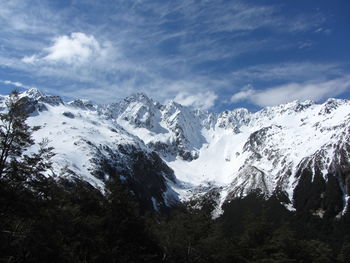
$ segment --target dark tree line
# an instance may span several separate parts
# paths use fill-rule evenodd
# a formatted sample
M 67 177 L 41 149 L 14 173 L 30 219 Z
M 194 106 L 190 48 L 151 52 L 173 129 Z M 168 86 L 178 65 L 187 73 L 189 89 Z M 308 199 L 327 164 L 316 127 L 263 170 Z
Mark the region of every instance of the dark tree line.
M 111 178 L 106 184 L 105 194 L 99 191 L 86 182 L 76 178 L 61 179 L 46 175 L 50 170 L 54 153 L 47 140 L 41 142 L 36 153 L 25 155 L 26 150 L 34 144 L 31 133 L 39 127 L 31 128 L 25 122 L 27 117 L 25 103 L 19 98 L 17 93 L 13 93 L 7 103 L 8 111 L 0 115 L 1 124 L 0 175 L 0 262 L 320 262 L 348 262 L 350 255 L 350 238 L 349 223 L 346 219 L 338 221 L 326 221 L 305 215 L 297 216 L 284 209 L 277 200 L 266 201 L 257 193 L 253 193 L 244 199 L 233 201 L 224 207 L 226 213 L 220 218 L 214 221 L 207 210 L 190 209 L 184 204 L 165 215 L 143 213 L 134 197 L 117 177 Z
M 320 263 L 333 262 L 348 262 L 350 257 L 349 242 L 344 240 L 345 236 L 336 232 L 349 225 L 339 225 L 332 223 L 324 223 L 326 228 L 332 228 L 330 236 L 326 236 L 325 232 L 319 228 L 317 222 L 309 222 L 309 233 L 299 231 L 300 224 L 304 225 L 305 221 L 301 221 L 296 217 L 290 215 L 289 220 L 285 219 L 281 221 L 271 219 L 269 211 L 271 208 L 263 204 L 258 211 L 248 208 L 235 210 L 239 214 L 224 216 L 214 221 L 204 211 L 181 208 L 158 224 L 153 232 L 166 255 L 166 262 L 281 262 L 316 262 Z M 247 198 L 255 199 L 259 202 L 264 202 L 260 197 L 253 194 Z M 331 241 L 332 238 L 339 238 L 340 243 L 336 244 Z M 241 205 L 247 205 L 252 202 L 242 201 Z M 320 232 L 312 235 L 316 229 Z M 232 226 L 232 222 L 238 225 Z M 240 217 L 237 221 L 235 217 Z

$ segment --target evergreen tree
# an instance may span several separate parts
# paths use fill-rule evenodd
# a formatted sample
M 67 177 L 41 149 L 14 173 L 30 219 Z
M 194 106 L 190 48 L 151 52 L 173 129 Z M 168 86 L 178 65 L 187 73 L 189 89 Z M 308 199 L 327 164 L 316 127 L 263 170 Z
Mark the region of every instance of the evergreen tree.
M 24 242 L 33 225 L 35 215 L 38 212 L 37 201 L 43 198 L 42 191 L 47 185 L 44 174 L 51 166 L 52 148 L 48 146 L 48 140 L 42 141 L 39 145 L 39 150 L 35 153 L 31 155 L 24 154 L 27 149 L 35 143 L 32 137 L 32 132 L 38 129 L 38 127 L 30 127 L 26 122 L 28 116 L 27 107 L 25 100 L 21 99 L 18 93 L 13 91 L 6 102 L 7 107 L 4 112 L 0 113 L 0 218 L 0 238 L 1 244 L 0 249 L 1 255 L 17 255 L 18 258 L 25 257 L 24 248 Z
M 31 128 L 26 122 L 28 115 L 26 108 L 25 100 L 20 99 L 19 95 L 17 91 L 13 91 L 10 95 L 6 103 L 7 108 L 5 113 L 0 113 L 0 159 L 0 178 L 6 176 L 10 167 L 13 166 L 14 162 L 18 164 L 18 159 L 22 157 L 23 152 L 25 152 L 29 146 L 33 145 L 35 143 L 31 137 L 32 132 L 36 130 L 38 127 Z
M 106 184 L 106 197 L 107 201 L 106 206 L 106 212 L 104 218 L 104 228 L 105 232 L 104 236 L 106 241 L 108 257 L 111 260 L 108 262 L 161 262 L 161 252 L 158 245 L 147 230 L 146 221 L 140 213 L 140 209 L 135 198 L 129 190 L 122 183 L 118 177 L 113 177 Z
M 348 262 L 346 261 L 350 259 L 350 242 L 347 242 L 345 241 L 338 256 L 338 260 L 341 262 Z
M 208 254 L 204 251 L 212 241 L 208 239 L 210 237 L 212 222 L 210 215 L 205 212 L 198 209 L 194 209 L 186 208 L 186 206 L 181 206 L 171 214 L 169 219 L 164 219 L 155 225 L 155 232 L 158 238 L 158 240 L 163 250 L 163 259 L 167 262 L 210 262 Z

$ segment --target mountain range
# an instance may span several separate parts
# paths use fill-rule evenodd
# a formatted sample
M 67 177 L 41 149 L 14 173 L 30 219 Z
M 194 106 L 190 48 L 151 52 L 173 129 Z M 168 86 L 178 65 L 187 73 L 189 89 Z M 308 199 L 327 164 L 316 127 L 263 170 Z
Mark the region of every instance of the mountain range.
M 242 108 L 213 113 L 192 109 L 172 101 L 162 104 L 140 93 L 131 96 L 112 104 L 98 105 L 83 99 L 66 102 L 59 97 L 47 95 L 36 89 L 30 89 L 20 95 L 21 99 L 26 101 L 27 109 L 29 113 L 28 124 L 42 127 L 32 135 L 36 142 L 47 137 L 56 154 L 53 158 L 54 166 L 48 175 L 60 177 L 79 177 L 102 191 L 106 180 L 112 176 L 118 176 L 129 188 L 145 209 L 164 211 L 181 202 L 189 201 L 199 209 L 210 202 L 212 217 L 219 217 L 223 212 L 222 208 L 233 200 L 243 198 L 251 193 L 257 193 L 266 199 L 276 197 L 282 205 L 291 211 L 307 211 L 319 217 L 340 217 L 349 211 L 350 201 L 350 100 L 330 99 L 319 105 L 311 101 L 295 101 L 285 104 L 266 108 L 254 113 Z M 6 110 L 5 103 L 7 96 L 0 96 L 0 111 Z M 35 151 L 37 146 L 33 146 L 29 151 Z

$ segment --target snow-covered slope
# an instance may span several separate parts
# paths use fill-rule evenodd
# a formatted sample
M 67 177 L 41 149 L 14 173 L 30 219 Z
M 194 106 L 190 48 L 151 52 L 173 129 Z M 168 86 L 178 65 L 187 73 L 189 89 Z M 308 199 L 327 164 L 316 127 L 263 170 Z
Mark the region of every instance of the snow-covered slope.
M 257 189 L 267 197 L 279 193 L 284 193 L 292 203 L 285 203 L 290 210 L 311 199 L 308 195 L 317 195 L 327 201 L 326 189 L 334 176 L 339 187 L 338 191 L 343 203 L 335 212 L 345 212 L 350 191 L 350 102 L 346 100 L 330 99 L 322 104 L 316 104 L 310 101 L 301 102 L 297 101 L 273 107 L 268 107 L 256 113 L 251 113 L 245 109 L 237 109 L 216 114 L 199 111 L 195 111 L 171 101 L 164 105 L 154 101 L 143 94 L 136 94 L 118 103 L 106 105 L 95 105 L 88 101 L 81 100 L 65 103 L 58 97 L 47 96 L 36 90 L 30 90 L 22 95 L 33 108 L 29 123 L 33 125 L 41 125 L 42 129 L 35 133 L 36 140 L 48 136 L 57 154 L 55 158 L 55 171 L 68 170 L 102 188 L 106 176 L 114 175 L 112 171 L 118 171 L 119 176 L 131 178 L 136 170 L 142 182 L 133 187 L 135 191 L 146 191 L 148 198 L 155 208 L 176 202 L 177 194 L 181 200 L 205 197 L 210 192 L 216 191 L 215 200 L 218 208 L 213 212 L 219 214 L 221 205 L 233 198 L 240 198 Z M 322 191 L 316 192 L 308 191 L 299 183 L 308 179 L 308 184 L 312 187 L 315 177 L 322 178 Z M 328 208 L 321 203 L 310 207 L 319 214 L 325 213 Z M 141 157 L 143 161 L 141 169 L 134 167 Z M 135 184 L 138 180 L 126 179 Z M 143 183 L 152 181 L 149 187 Z M 141 184 L 149 190 L 141 190 Z M 4 97 L 0 98 L 0 104 L 4 102 Z
M 41 126 L 39 130 L 33 133 L 33 138 L 39 143 L 44 137 L 50 140 L 49 145 L 54 147 L 55 156 L 53 158 L 53 173 L 57 176 L 68 177 L 72 176 L 84 179 L 103 191 L 104 183 L 110 176 L 119 176 L 130 188 L 146 209 L 160 210 L 178 202 L 178 195 L 168 186 L 175 183 L 174 173 L 166 164 L 137 137 L 129 133 L 112 118 L 103 112 L 109 107 L 94 105 L 90 101 L 80 100 L 64 103 L 58 96 L 48 96 L 35 89 L 31 89 L 21 95 L 21 99 L 26 100 L 30 114 L 27 122 L 33 126 Z M 0 106 L 4 111 L 6 97 L 0 97 Z

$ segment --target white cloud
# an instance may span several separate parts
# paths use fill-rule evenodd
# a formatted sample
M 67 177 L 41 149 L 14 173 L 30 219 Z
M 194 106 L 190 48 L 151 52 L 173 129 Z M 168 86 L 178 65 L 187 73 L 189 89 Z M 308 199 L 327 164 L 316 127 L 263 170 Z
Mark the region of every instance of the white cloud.
M 212 91 L 208 91 L 203 93 L 192 94 L 185 92 L 179 92 L 173 100 L 185 106 L 189 106 L 195 109 L 207 110 L 214 106 L 215 100 L 217 99 L 217 95 L 213 92 Z
M 301 43 L 300 44 L 298 48 L 301 49 L 307 49 L 313 46 L 313 45 L 312 41 L 308 40 L 306 41 L 305 41 Z
M 341 94 L 350 89 L 350 75 L 344 77 L 335 79 L 329 81 L 308 83 L 291 83 L 279 86 L 264 90 L 255 90 L 252 88 L 247 90 L 243 90 L 235 94 L 231 98 L 231 102 L 236 102 L 245 100 L 259 106 L 271 106 L 289 102 L 293 100 L 304 100 L 311 99 L 309 100 L 319 101 L 330 97 L 334 97 Z
M 249 99 L 250 96 L 254 94 L 255 91 L 254 91 L 252 86 L 250 85 L 246 85 L 242 90 L 237 93 L 234 94 L 231 98 L 231 102 L 236 103 L 236 102 L 244 100 Z
M 26 85 L 20 82 L 16 81 L 4 80 L 0 80 L 1 83 L 8 85 L 15 86 L 15 87 L 27 89 L 34 88 L 34 87 Z
M 90 36 L 80 32 L 76 32 L 71 34 L 71 36 L 61 36 L 56 38 L 53 45 L 51 47 L 47 48 L 48 54 L 44 59 L 51 61 L 63 61 L 69 64 L 77 62 L 75 61 L 83 62 L 85 61 L 95 54 L 101 53 L 101 49 L 100 45 L 92 35 Z
M 33 56 L 27 56 L 23 57 L 22 61 L 29 64 L 35 63 L 38 59 L 36 55 L 31 55 Z
M 261 81 L 281 80 L 286 81 L 293 82 L 293 80 L 298 80 L 299 82 L 306 81 L 312 79 L 319 79 L 323 77 L 330 76 L 337 76 L 339 77 L 344 75 L 344 72 L 342 72 L 340 64 L 332 63 L 313 63 L 303 61 L 305 62 L 295 62 L 272 64 L 263 64 L 249 67 L 244 69 L 238 70 L 232 73 L 232 77 L 236 80 L 241 81 L 248 79 L 252 81 L 256 80 Z
M 97 41 L 93 35 L 87 35 L 81 32 L 74 32 L 69 36 L 65 35 L 56 37 L 53 41 L 53 44 L 49 47 L 46 48 L 41 52 L 45 55 L 39 55 L 35 54 L 31 56 L 25 56 L 22 60 L 23 62 L 28 63 L 42 62 L 57 63 L 73 64 L 77 65 L 82 64 L 94 58 L 98 59 L 106 56 L 107 52 L 107 48 L 101 46 L 101 44 Z

